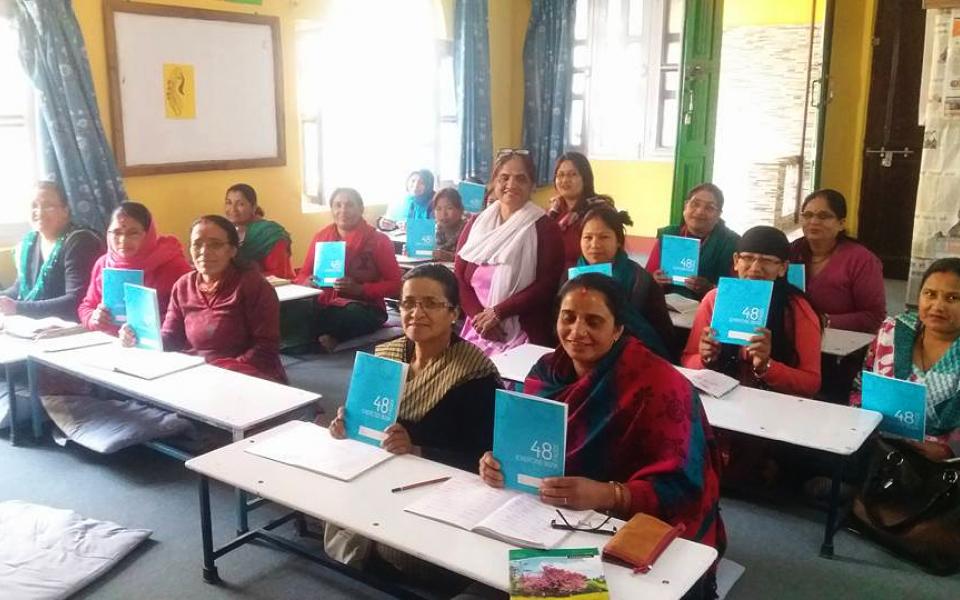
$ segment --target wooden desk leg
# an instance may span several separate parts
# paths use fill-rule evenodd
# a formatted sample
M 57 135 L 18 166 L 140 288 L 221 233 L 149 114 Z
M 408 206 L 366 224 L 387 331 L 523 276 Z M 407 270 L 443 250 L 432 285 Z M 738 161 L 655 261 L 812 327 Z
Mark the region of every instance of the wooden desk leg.
M 212 530 L 209 485 L 209 479 L 201 474 L 199 482 L 200 515 L 203 558 L 203 577 L 206 582 L 216 584 L 221 582 L 215 563 L 215 559 L 212 538 Z
M 39 387 L 39 368 L 36 362 L 31 359 L 27 359 L 27 367 L 28 383 L 30 395 L 31 417 L 34 440 L 39 441 L 42 435 L 42 417 Z
M 834 552 L 833 537 L 838 527 L 836 522 L 839 508 L 840 492 L 843 472 L 845 466 L 846 458 L 842 456 L 838 456 L 837 461 L 832 480 L 828 513 L 826 524 L 824 540 L 820 552 L 820 556 L 826 558 L 833 558 Z
M 14 377 L 14 370 L 11 364 L 7 363 L 5 366 L 5 373 L 7 385 L 9 408 L 8 412 L 10 424 L 10 441 L 11 445 L 15 446 L 19 443 L 17 439 L 18 423 L 16 393 Z

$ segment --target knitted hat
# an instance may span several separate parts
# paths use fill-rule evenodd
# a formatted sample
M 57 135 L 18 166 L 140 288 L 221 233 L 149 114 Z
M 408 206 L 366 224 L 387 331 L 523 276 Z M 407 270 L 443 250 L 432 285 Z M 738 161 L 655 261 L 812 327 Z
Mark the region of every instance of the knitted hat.
M 790 244 L 785 234 L 780 230 L 770 226 L 756 226 L 745 232 L 737 244 L 737 252 L 746 252 L 774 256 L 784 261 L 788 261 Z

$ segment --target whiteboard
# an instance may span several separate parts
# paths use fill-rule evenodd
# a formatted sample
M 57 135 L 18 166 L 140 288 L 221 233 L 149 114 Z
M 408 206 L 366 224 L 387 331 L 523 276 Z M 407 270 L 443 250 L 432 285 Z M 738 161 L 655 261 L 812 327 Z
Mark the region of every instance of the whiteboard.
M 109 47 L 115 148 L 124 174 L 143 174 L 285 164 L 282 124 L 282 76 L 278 45 L 279 25 L 277 18 L 225 12 L 111 2 L 114 45 Z M 172 118 L 165 101 L 165 65 L 186 65 L 192 76 L 191 111 L 189 118 Z

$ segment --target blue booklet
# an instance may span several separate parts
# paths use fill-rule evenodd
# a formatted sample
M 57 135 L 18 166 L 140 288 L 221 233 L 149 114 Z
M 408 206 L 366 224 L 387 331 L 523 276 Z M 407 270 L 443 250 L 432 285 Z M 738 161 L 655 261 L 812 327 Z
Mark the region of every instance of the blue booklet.
M 745 346 L 749 344 L 749 339 L 757 335 L 755 330 L 766 326 L 774 282 L 766 280 L 756 280 L 721 277 L 719 281 L 715 304 L 710 327 L 716 331 L 716 338 L 718 342 Z
M 580 275 L 588 273 L 599 273 L 611 277 L 613 276 L 611 263 L 599 263 L 591 265 L 576 266 L 568 269 L 568 279 L 572 280 L 573 279 Z
M 109 268 L 103 268 L 102 273 L 102 301 L 112 318 L 114 323 L 122 323 L 126 321 L 126 314 L 124 298 L 124 284 L 129 283 L 142 286 L 144 282 L 144 274 L 142 270 Z
M 493 455 L 500 463 L 505 482 L 505 487 L 531 493 L 538 494 L 542 478 L 564 476 L 567 423 L 567 404 L 530 395 L 497 389 L 495 400 L 495 413 Z
M 407 234 L 406 249 L 407 255 L 411 257 L 421 257 L 432 258 L 436 245 L 436 222 L 432 219 L 410 219 L 406 221 L 406 230 Z
M 402 398 L 407 376 L 408 365 L 402 362 L 373 355 L 363 352 L 357 352 L 349 386 L 345 407 L 345 427 L 347 437 L 379 447 L 385 437 L 384 430 L 396 422 L 399 405 Z
M 696 238 L 663 235 L 661 245 L 661 269 L 678 285 L 683 285 L 686 279 L 698 276 L 700 245 L 700 240 Z
M 806 290 L 806 281 L 805 264 L 799 263 L 791 263 L 788 265 L 787 276 L 787 282 L 805 292 Z
M 883 433 L 923 442 L 925 434 L 926 400 L 926 388 L 923 384 L 883 376 L 866 370 L 862 374 L 861 408 L 878 412 L 883 416 L 879 429 Z
M 332 242 L 317 242 L 315 246 L 314 267 L 313 275 L 315 284 L 320 287 L 332 287 L 335 281 L 344 277 L 345 271 L 345 253 L 346 243 L 342 240 Z
M 125 283 L 124 288 L 124 300 L 126 307 L 127 324 L 133 329 L 137 339 L 137 347 L 163 351 L 161 333 L 161 318 L 156 290 L 135 284 Z
M 485 185 L 466 181 L 461 181 L 458 185 L 458 191 L 461 197 L 465 212 L 476 213 L 481 212 L 484 208 Z

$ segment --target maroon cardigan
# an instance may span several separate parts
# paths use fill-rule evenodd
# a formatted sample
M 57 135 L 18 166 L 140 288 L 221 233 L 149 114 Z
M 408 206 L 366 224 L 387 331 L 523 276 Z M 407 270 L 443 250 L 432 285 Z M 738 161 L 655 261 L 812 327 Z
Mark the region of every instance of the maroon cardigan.
M 555 346 L 555 329 L 554 300 L 564 268 L 564 248 L 560 229 L 552 219 L 545 215 L 535 222 L 538 239 L 536 275 L 532 284 L 494 307 L 496 314 L 502 319 L 518 315 L 521 328 L 527 335 L 531 343 L 549 346 Z M 455 259 L 455 274 L 458 282 L 461 305 L 466 315 L 472 317 L 484 310 L 470 282 L 478 265 L 463 260 L 458 252 L 468 238 L 474 222 L 472 218 L 463 228 L 457 246 L 458 253 Z

